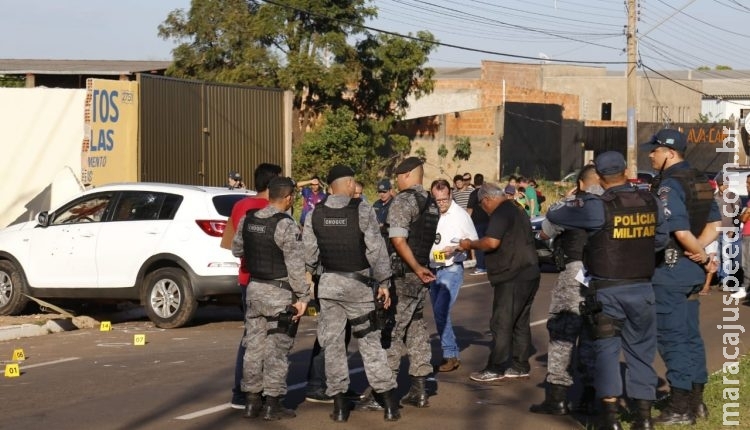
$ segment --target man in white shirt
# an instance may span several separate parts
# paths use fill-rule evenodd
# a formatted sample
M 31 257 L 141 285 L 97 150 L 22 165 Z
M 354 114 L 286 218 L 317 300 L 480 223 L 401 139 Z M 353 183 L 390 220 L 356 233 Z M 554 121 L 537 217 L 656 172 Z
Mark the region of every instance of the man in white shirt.
M 468 238 L 474 240 L 478 239 L 476 230 L 469 214 L 452 199 L 450 185 L 447 180 L 440 179 L 433 182 L 430 189 L 432 197 L 436 202 L 440 212 L 435 241 L 430 251 L 430 268 L 435 272 L 436 280 L 430 284 L 430 294 L 437 331 L 440 336 L 443 355 L 443 360 L 438 369 L 441 373 L 455 370 L 461 365 L 458 356 L 459 350 L 453 330 L 450 313 L 462 284 L 464 271 L 463 262 L 467 257 L 466 252 L 455 252 L 459 239 Z

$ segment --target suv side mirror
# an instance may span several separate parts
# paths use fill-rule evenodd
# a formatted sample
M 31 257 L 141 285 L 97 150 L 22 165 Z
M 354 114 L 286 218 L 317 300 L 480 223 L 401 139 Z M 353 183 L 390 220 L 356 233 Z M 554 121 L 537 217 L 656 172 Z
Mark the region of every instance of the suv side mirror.
M 46 227 L 49 225 L 50 219 L 49 213 L 46 211 L 42 211 L 37 217 L 38 222 L 41 227 Z

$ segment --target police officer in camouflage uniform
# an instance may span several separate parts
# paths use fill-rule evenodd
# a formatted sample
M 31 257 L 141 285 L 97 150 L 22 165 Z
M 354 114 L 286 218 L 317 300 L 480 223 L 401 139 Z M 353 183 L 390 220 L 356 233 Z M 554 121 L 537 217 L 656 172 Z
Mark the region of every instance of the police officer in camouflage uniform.
M 583 269 L 583 255 L 588 233 L 581 229 L 562 229 L 545 219 L 542 224 L 542 239 L 555 239 L 556 253 L 560 251 L 562 262 L 561 271 L 551 293 L 551 300 L 547 325 L 549 339 L 545 399 L 540 405 L 531 405 L 530 412 L 557 415 L 565 415 L 569 413 L 567 402 L 567 392 L 574 382 L 573 369 L 574 351 L 578 343 L 578 361 L 584 387 L 582 398 L 578 407 L 579 411 L 590 415 L 594 413 L 595 390 L 593 384 L 595 357 L 592 341 L 583 327 L 579 306 L 584 299 L 584 286 L 575 278 Z M 594 165 L 586 165 L 579 174 L 574 195 L 567 197 L 566 201 L 574 199 L 584 192 L 601 195 L 603 190 L 599 184 L 599 178 Z
M 388 360 L 391 370 L 397 375 L 402 355 L 406 353 L 409 358 L 409 374 L 411 378 L 411 389 L 401 402 L 418 407 L 428 407 L 428 398 L 425 387 L 426 376 L 432 372 L 431 357 L 431 348 L 423 314 L 425 299 L 429 291 L 429 284 L 437 278 L 428 267 L 429 261 L 429 252 L 434 241 L 439 217 L 439 211 L 434 201 L 422 185 L 423 177 L 423 161 L 416 157 L 408 157 L 395 168 L 400 193 L 395 196 L 387 217 L 391 242 L 400 260 L 396 261 L 394 272 L 396 299 L 395 323 L 392 331 L 391 344 L 388 350 Z
M 358 343 L 368 381 L 384 407 L 384 417 L 386 421 L 396 421 L 401 417 L 394 396 L 397 380 L 388 366 L 386 353 L 381 344 L 381 331 L 375 320 L 376 300 L 386 309 L 390 306 L 389 286 L 391 275 L 390 262 L 374 211 L 370 205 L 358 198 L 353 198 L 355 189 L 354 170 L 342 165 L 335 165 L 326 179 L 333 193 L 322 204 L 318 204 L 306 218 L 303 230 L 303 240 L 307 269 L 313 273 L 322 265 L 322 273 L 318 287 L 318 297 L 321 308 L 318 320 L 318 339 L 324 351 L 327 388 L 326 394 L 334 398 L 334 408 L 330 418 L 337 422 L 347 422 L 350 409 L 345 395 L 350 385 L 345 343 L 345 324 L 350 321 L 353 336 L 358 339 Z
M 299 241 L 299 229 L 295 221 L 286 212 L 292 207 L 295 195 L 295 183 L 289 178 L 277 177 L 268 182 L 269 205 L 262 209 L 251 209 L 239 221 L 239 228 L 233 239 L 232 252 L 237 257 L 252 256 L 244 260 L 253 278 L 247 289 L 245 324 L 246 332 L 243 343 L 246 348 L 243 367 L 242 391 L 247 393 L 247 404 L 244 417 L 257 418 L 262 412 L 264 420 L 275 420 L 294 417 L 296 413 L 283 407 L 280 401 L 287 392 L 288 355 L 293 345 L 293 338 L 299 318 L 305 312 L 310 296 L 310 288 L 305 279 L 305 270 L 302 246 Z M 263 406 L 262 395 L 266 400 Z

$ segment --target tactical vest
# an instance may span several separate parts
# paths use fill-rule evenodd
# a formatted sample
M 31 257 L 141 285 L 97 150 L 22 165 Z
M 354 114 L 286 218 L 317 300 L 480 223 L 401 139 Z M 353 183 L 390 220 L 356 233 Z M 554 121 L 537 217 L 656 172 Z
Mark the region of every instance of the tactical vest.
M 427 197 L 413 189 L 407 189 L 402 192 L 407 192 L 413 194 L 420 209 L 418 218 L 411 223 L 409 227 L 409 235 L 407 239 L 407 243 L 411 250 L 415 258 L 420 265 L 425 266 L 429 265 L 429 254 L 432 246 L 435 240 L 437 225 L 440 217 L 440 213 L 436 203 L 429 193 Z
M 623 280 L 634 279 L 650 279 L 654 273 L 655 233 L 657 218 L 657 204 L 654 196 L 644 190 L 614 192 L 602 195 L 605 213 L 605 226 L 589 238 L 584 255 L 584 265 L 591 274 L 598 278 Z
M 253 278 L 268 280 L 288 277 L 283 252 L 275 242 L 274 237 L 277 224 L 282 219 L 291 217 L 284 213 L 277 213 L 267 218 L 260 218 L 256 216 L 258 209 L 252 209 L 247 212 L 242 231 L 245 266 Z
M 575 261 L 583 261 L 584 248 L 587 242 L 588 234 L 585 230 L 579 229 L 565 229 L 559 237 L 558 240 L 564 256 L 564 263 L 566 264 Z
M 346 207 L 340 208 L 332 208 L 322 204 L 317 205 L 312 215 L 312 227 L 317 240 L 320 252 L 320 262 L 327 271 L 356 272 L 370 267 L 365 254 L 366 247 L 364 239 L 364 235 L 359 226 L 359 209 L 360 199 L 351 199 Z
M 712 202 L 714 198 L 714 193 L 713 189 L 705 176 L 695 168 L 677 170 L 668 176 L 675 179 L 680 183 L 685 194 L 685 207 L 689 215 L 690 229 L 694 236 L 698 237 L 701 233 L 707 222 Z

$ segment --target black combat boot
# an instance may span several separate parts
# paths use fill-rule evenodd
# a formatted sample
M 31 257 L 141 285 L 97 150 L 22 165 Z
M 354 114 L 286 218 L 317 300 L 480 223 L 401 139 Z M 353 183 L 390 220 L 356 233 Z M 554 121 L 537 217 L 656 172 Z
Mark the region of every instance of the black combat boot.
M 623 430 L 618 418 L 618 405 L 617 401 L 613 402 L 609 402 L 602 400 L 601 403 L 602 408 L 600 416 L 599 424 L 596 430 Z
M 412 376 L 412 381 L 410 389 L 406 396 L 402 398 L 401 402 L 407 404 L 421 408 L 428 407 L 429 405 L 428 397 L 425 386 L 426 378 L 425 376 Z
M 294 418 L 296 415 L 294 411 L 285 408 L 281 403 L 281 397 L 267 396 L 265 404 L 263 407 L 263 419 L 268 421 L 290 418 Z
M 590 416 L 596 415 L 596 406 L 595 387 L 586 385 L 588 386 L 584 386 L 581 396 L 578 401 L 573 407 L 572 412 L 585 415 Z
M 693 383 L 690 398 L 690 410 L 692 414 L 695 419 L 701 419 L 706 418 L 710 415 L 707 407 L 703 400 L 704 384 Z
M 400 419 L 399 405 L 395 398 L 395 388 L 382 393 L 376 394 L 376 399 L 378 396 L 382 403 L 384 411 L 384 421 L 396 421 Z
M 260 414 L 263 406 L 262 397 L 262 393 L 246 393 L 246 404 L 243 416 L 246 418 L 257 418 Z
M 333 411 L 330 416 L 334 422 L 347 422 L 350 413 L 349 402 L 344 395 L 344 393 L 338 393 L 333 396 L 334 403 L 333 404 Z
M 355 408 L 358 411 L 382 411 L 384 408 L 382 404 L 380 399 L 376 396 L 374 391 L 372 387 L 368 387 L 362 394 L 362 399 L 356 403 Z
M 672 387 L 669 402 L 661 412 L 659 416 L 653 419 L 654 424 L 661 425 L 695 425 L 695 420 L 691 413 L 690 407 L 691 393 L 690 391 Z
M 530 411 L 534 413 L 556 415 L 566 415 L 570 413 L 567 404 L 567 395 L 568 387 L 556 384 L 548 384 L 545 391 L 545 400 L 540 404 L 531 406 Z
M 634 399 L 633 404 L 635 410 L 633 422 L 630 428 L 632 430 L 653 430 L 654 427 L 651 416 L 652 402 L 651 400 Z

